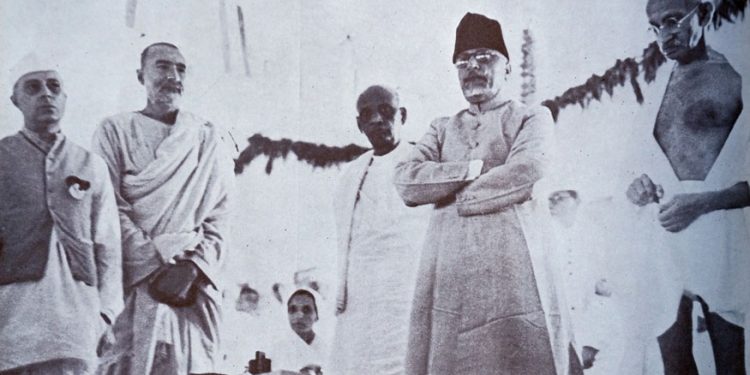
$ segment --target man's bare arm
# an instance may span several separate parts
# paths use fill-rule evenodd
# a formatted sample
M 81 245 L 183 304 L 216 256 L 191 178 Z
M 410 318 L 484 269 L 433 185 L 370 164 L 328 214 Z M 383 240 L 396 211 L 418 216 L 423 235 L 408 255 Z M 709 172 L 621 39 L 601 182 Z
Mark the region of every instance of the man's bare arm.
M 722 190 L 699 193 L 687 194 L 678 194 L 671 200 L 660 207 L 659 219 L 662 226 L 667 230 L 671 232 L 679 232 L 686 228 L 702 215 L 715 211 L 729 209 L 736 209 L 750 206 L 750 188 L 747 182 L 740 182 L 730 187 Z

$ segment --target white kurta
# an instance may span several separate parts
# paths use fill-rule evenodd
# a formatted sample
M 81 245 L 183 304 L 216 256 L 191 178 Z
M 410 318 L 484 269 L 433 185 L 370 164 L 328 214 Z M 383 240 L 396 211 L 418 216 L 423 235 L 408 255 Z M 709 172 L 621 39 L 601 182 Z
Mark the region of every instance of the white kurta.
M 346 310 L 338 316 L 331 362 L 331 374 L 403 374 L 409 323 L 409 317 L 416 279 L 416 271 L 423 237 L 426 230 L 429 208 L 424 207 L 410 208 L 405 205 L 397 193 L 393 183 L 394 165 L 412 146 L 402 142 L 394 151 L 382 156 L 374 156 L 371 151 L 360 157 L 342 176 L 342 192 L 336 196 L 340 199 L 356 199 L 352 212 L 339 212 L 339 222 L 351 220 L 351 231 L 342 235 L 349 237 L 348 250 L 340 261 L 348 263 L 346 275 Z M 356 190 L 361 183 L 358 201 Z
M 5 285 L 0 288 L 0 348 L 0 371 L 27 365 L 56 359 L 69 358 L 81 359 L 87 362 L 90 370 L 96 368 L 96 355 L 95 350 L 101 329 L 100 307 L 97 289 L 73 278 L 65 253 L 53 229 L 50 243 L 49 256 L 44 275 L 39 281 L 22 282 Z

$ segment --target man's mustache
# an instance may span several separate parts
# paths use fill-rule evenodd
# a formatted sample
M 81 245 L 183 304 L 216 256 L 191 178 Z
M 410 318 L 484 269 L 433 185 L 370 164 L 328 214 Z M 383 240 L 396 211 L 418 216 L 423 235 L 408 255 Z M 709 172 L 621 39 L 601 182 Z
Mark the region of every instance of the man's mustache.
M 159 91 L 174 91 L 179 93 L 183 93 L 182 92 L 184 88 L 182 84 L 180 83 L 179 83 L 166 82 L 159 86 Z
M 476 73 L 472 73 L 474 74 L 470 74 L 463 80 L 466 82 L 481 81 L 486 83 L 489 80 L 484 76 L 483 75 Z

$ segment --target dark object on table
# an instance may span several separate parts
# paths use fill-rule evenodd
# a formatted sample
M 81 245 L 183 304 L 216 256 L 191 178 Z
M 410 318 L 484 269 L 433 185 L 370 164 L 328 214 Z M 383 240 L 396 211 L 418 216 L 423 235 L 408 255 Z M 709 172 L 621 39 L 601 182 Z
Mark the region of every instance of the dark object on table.
M 248 372 L 251 374 L 261 374 L 271 372 L 271 360 L 265 357 L 265 352 L 256 351 L 255 355 L 255 359 L 249 361 L 248 368 Z

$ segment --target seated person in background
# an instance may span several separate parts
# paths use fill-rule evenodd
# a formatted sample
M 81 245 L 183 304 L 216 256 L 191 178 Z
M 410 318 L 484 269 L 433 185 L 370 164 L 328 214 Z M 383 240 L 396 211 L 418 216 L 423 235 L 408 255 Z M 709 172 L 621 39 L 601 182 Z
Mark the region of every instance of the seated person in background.
M 296 288 L 286 300 L 290 331 L 280 333 L 275 343 L 267 353 L 267 357 L 272 360 L 272 370 L 291 370 L 298 371 L 304 374 L 322 374 L 327 356 L 328 346 L 314 330 L 314 325 L 318 320 L 317 293 L 311 289 L 303 288 Z
M 619 370 L 619 363 L 622 358 L 622 344 L 619 340 L 618 306 L 612 297 L 613 292 L 609 280 L 614 276 L 611 267 L 613 246 L 608 235 L 609 229 L 605 218 L 610 206 L 607 201 L 583 201 L 577 190 L 558 190 L 549 195 L 549 209 L 552 216 L 565 297 L 573 331 L 572 341 L 586 374 L 608 374 L 625 373 Z
M 242 284 L 240 290 L 240 294 L 236 302 L 235 308 L 237 311 L 249 313 L 257 316 L 258 310 L 258 304 L 260 297 L 258 291 L 246 284 Z

